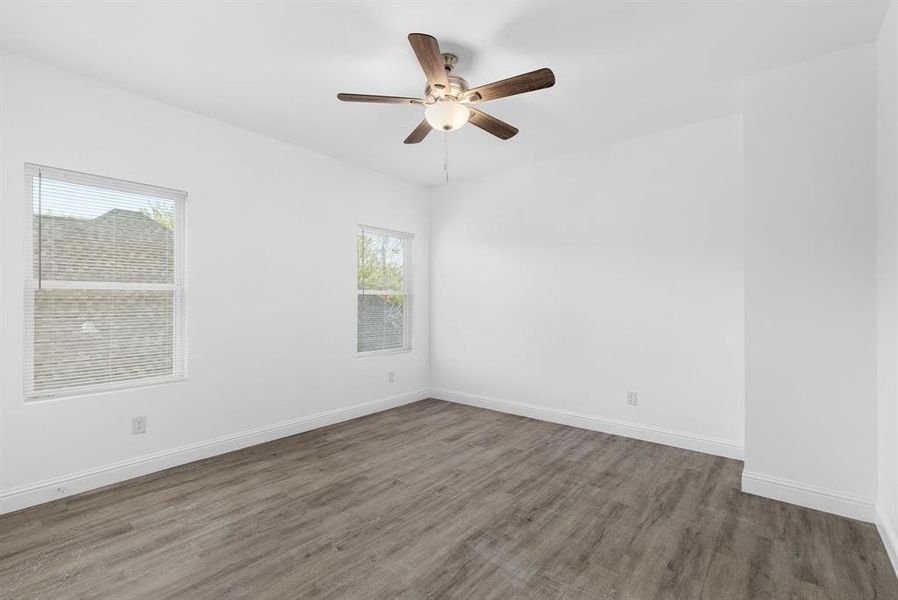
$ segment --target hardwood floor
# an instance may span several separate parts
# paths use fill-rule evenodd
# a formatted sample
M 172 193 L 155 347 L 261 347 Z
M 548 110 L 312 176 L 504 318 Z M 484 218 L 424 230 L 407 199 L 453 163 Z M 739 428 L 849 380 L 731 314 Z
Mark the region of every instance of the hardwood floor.
M 612 599 L 808 599 L 823 600 L 898 599 L 898 583 L 874 526 L 740 493 L 741 462 L 433 400 L 426 401 L 184 466 L 0 518 L 0 597 L 7 599 L 270 599 L 331 598 Z

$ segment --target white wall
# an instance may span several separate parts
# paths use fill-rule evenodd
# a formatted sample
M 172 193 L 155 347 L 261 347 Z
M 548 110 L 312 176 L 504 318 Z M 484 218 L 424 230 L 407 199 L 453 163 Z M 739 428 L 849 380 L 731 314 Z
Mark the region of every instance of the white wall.
M 898 105 L 898 6 L 892 1 L 885 19 L 877 43 L 878 98 L 877 103 L 877 173 L 876 177 L 877 261 L 877 319 L 878 441 L 878 510 L 881 530 L 894 564 L 898 570 L 898 439 L 898 260 L 898 155 L 898 121 L 895 116 Z
M 874 46 L 867 44 L 759 74 L 746 80 L 744 115 L 746 210 L 746 459 L 743 490 L 871 520 L 873 499 L 876 493 L 875 301 L 875 73 Z
M 2 359 L 0 363 L 0 488 L 6 510 L 51 497 L 60 478 L 66 494 L 133 474 L 365 412 L 372 407 L 325 416 L 307 423 L 303 418 L 380 399 L 409 400 L 426 395 L 428 384 L 429 201 L 427 189 L 397 181 L 314 153 L 10 55 L 3 55 L 0 103 L 2 300 Z M 24 184 L 25 161 L 188 191 L 189 321 L 189 380 L 185 383 L 42 402 L 23 402 Z M 378 358 L 356 358 L 355 234 L 358 223 L 414 232 L 415 351 Z M 132 415 L 147 415 L 149 433 L 137 437 L 129 434 Z M 245 438 L 219 438 L 262 428 Z M 397 383 L 386 382 L 389 369 L 396 370 Z M 265 429 L 288 421 L 282 429 Z
M 743 442 L 743 371 L 744 361 L 742 143 L 741 117 L 737 115 L 650 135 L 587 152 L 535 163 L 433 191 L 432 257 L 432 381 L 436 396 L 733 456 L 740 456 Z M 626 405 L 627 389 L 638 391 L 638 406 Z

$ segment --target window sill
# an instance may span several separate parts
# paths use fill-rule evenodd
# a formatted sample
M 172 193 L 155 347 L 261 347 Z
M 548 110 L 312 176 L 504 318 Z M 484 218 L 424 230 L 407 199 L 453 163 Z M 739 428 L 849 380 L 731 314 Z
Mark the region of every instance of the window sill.
M 363 358 L 379 356 L 386 356 L 400 354 L 404 354 L 412 352 L 412 348 L 403 348 L 401 349 L 393 349 L 381 350 L 362 352 L 357 352 L 357 358 Z
M 24 399 L 26 404 L 35 404 L 45 402 L 64 400 L 80 397 L 100 395 L 165 386 L 172 384 L 183 383 L 187 381 L 187 376 L 175 376 L 149 379 L 138 382 L 127 382 L 79 389 L 61 390 L 53 392 L 37 393 L 30 395 L 26 394 Z

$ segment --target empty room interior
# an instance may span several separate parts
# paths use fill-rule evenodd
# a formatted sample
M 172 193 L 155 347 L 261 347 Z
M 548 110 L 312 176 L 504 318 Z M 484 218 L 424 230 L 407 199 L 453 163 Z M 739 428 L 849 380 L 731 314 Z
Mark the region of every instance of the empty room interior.
M 898 0 L 391 2 L 1 0 L 0 10 L 0 600 L 448 599 L 503 600 L 898 600 Z

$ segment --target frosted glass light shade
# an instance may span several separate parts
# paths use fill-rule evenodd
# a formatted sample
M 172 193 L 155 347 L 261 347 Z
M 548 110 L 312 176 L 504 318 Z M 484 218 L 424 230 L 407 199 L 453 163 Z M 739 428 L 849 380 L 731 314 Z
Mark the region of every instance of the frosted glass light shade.
M 470 112 L 466 106 L 451 98 L 444 98 L 428 106 L 425 110 L 425 118 L 430 125 L 435 129 L 445 131 L 452 131 L 461 128 L 468 120 L 470 116 Z

